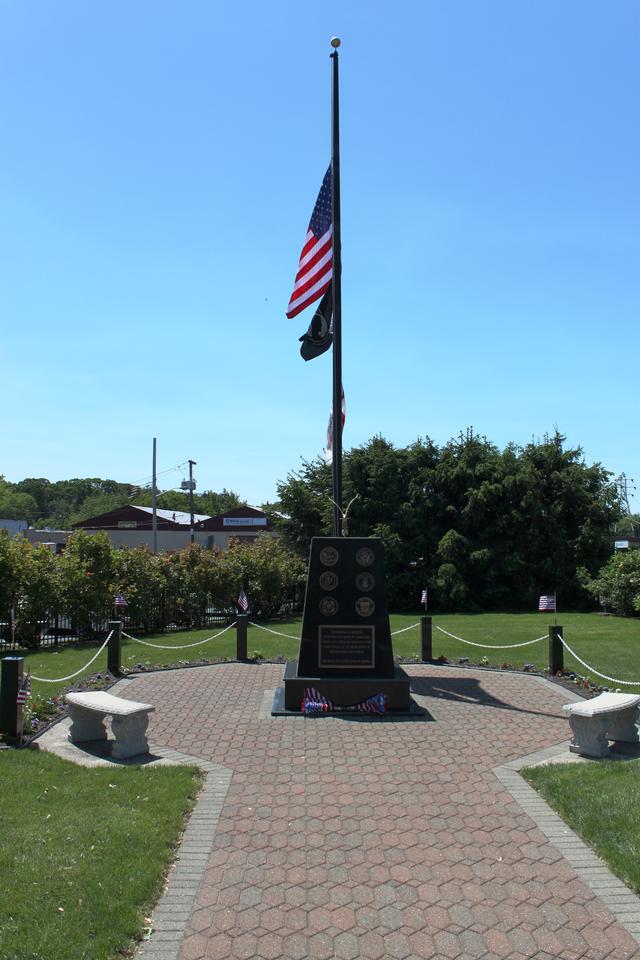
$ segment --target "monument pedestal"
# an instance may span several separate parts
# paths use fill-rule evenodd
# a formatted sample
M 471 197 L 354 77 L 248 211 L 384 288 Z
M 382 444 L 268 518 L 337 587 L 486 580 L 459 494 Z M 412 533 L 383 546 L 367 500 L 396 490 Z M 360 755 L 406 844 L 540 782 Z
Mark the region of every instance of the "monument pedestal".
M 394 665 L 385 589 L 383 546 L 378 538 L 312 538 L 299 658 L 286 664 L 283 687 L 277 688 L 271 715 L 301 713 L 306 691 L 314 690 L 333 705 L 331 712 L 351 711 L 369 698 L 382 694 L 386 699 L 386 709 L 395 715 L 412 713 L 409 679 L 405 671 Z
M 395 713 L 399 711 L 406 713 L 410 711 L 411 705 L 409 683 L 409 678 L 402 668 L 396 666 L 393 677 L 334 677 L 318 676 L 304 677 L 298 675 L 298 661 L 293 660 L 286 663 L 284 675 L 284 687 L 279 688 L 281 692 L 274 700 L 274 714 L 295 712 L 300 713 L 302 700 L 306 689 L 313 688 L 337 706 L 333 712 L 340 713 L 340 707 L 352 707 L 372 696 L 383 693 L 388 699 L 388 710 Z

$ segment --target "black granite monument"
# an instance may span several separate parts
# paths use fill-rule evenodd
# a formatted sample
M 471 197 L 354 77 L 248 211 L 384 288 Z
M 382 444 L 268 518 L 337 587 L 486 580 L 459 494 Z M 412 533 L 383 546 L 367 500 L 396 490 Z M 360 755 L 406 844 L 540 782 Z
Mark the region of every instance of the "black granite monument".
M 283 686 L 276 691 L 272 714 L 299 712 L 306 689 L 315 689 L 337 707 L 352 708 L 372 696 L 385 694 L 389 712 L 409 712 L 411 708 L 408 675 L 394 663 L 385 588 L 384 554 L 382 542 L 377 538 L 316 537 L 312 539 L 299 657 L 297 661 L 287 661 Z

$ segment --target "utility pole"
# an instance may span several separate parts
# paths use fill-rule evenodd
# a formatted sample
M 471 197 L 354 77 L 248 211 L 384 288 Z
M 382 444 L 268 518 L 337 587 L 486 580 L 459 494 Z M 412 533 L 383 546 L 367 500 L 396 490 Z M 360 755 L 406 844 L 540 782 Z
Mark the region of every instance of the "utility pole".
M 631 528 L 631 535 L 636 536 L 636 529 L 629 501 L 629 492 L 633 496 L 636 492 L 636 486 L 633 478 L 629 478 L 623 471 L 614 481 L 619 500 Z
M 152 548 L 154 555 L 157 554 L 157 497 L 156 454 L 156 439 L 154 436 L 153 441 L 152 474 Z
M 194 525 L 194 515 L 193 494 L 195 487 L 195 482 L 193 479 L 193 467 L 197 463 L 190 459 L 189 462 L 189 493 L 190 515 L 190 540 L 193 545 L 195 540 Z

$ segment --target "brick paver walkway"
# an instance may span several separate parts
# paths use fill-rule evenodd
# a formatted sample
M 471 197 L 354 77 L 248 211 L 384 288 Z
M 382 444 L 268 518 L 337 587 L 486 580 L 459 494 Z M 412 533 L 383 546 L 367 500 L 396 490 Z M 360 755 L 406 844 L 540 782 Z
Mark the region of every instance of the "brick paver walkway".
M 458 958 L 562 960 L 618 960 L 640 956 L 638 944 L 579 877 L 499 781 L 491 768 L 568 739 L 568 725 L 559 708 L 567 699 L 563 691 L 524 676 L 424 666 L 409 667 L 414 692 L 431 713 L 433 721 L 387 721 L 353 718 L 266 718 L 264 693 L 280 684 L 283 666 L 228 665 L 141 676 L 127 688 L 126 697 L 156 703 L 149 733 L 151 744 L 175 749 L 229 768 L 232 774 L 209 859 L 181 951 L 181 960 L 208 958 L 355 960 Z

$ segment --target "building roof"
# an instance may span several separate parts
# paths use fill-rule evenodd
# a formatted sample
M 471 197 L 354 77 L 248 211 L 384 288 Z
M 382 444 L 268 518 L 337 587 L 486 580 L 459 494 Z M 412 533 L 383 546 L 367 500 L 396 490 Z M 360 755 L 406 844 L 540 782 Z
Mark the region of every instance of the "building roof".
M 271 525 L 264 512 L 255 507 L 241 506 L 230 510 L 220 515 L 207 518 L 197 524 L 197 529 L 201 531 L 234 533 L 235 532 L 250 532 L 256 534 L 263 530 L 271 530 Z
M 77 528 L 115 530 L 127 527 L 140 530 L 151 530 L 152 524 L 153 507 L 133 505 L 127 505 L 82 521 L 72 525 Z M 188 512 L 162 509 L 157 509 L 157 522 L 158 530 L 188 530 L 190 526 L 190 516 Z M 206 515 L 194 515 L 194 524 L 207 519 Z
M 173 522 L 184 525 L 190 525 L 190 513 L 182 511 L 175 511 L 157 508 L 156 512 L 158 517 Z M 194 522 L 197 523 L 209 519 L 208 515 L 194 514 Z M 153 507 L 135 506 L 135 509 L 143 511 L 153 516 Z

